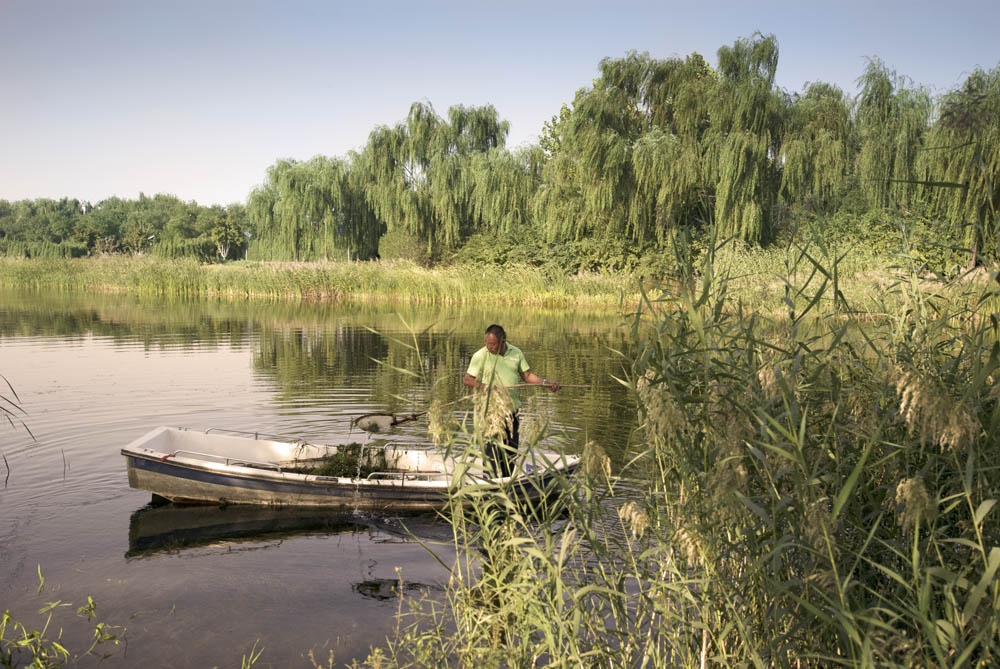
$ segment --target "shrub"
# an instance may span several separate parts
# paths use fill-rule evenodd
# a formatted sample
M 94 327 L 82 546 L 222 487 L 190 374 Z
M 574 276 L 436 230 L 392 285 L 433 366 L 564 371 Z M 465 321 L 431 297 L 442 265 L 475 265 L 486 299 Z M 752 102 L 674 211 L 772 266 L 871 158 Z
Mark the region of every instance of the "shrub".
M 422 266 L 428 266 L 431 260 L 426 244 L 404 229 L 397 229 L 388 232 L 381 237 L 379 243 L 379 255 L 382 260 L 408 260 Z

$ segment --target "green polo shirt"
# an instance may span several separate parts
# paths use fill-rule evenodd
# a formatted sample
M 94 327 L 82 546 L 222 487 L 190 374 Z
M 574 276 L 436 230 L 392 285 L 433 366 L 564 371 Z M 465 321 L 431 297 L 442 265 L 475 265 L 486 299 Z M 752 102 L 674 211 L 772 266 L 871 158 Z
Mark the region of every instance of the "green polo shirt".
M 489 385 L 491 381 L 495 376 L 495 383 L 505 386 L 512 386 L 522 382 L 521 373 L 528 371 L 530 367 L 521 350 L 515 346 L 507 343 L 506 351 L 504 355 L 491 354 L 485 346 L 478 350 L 472 357 L 467 373 L 474 377 L 482 383 Z M 516 411 L 521 405 L 518 389 L 508 389 Z

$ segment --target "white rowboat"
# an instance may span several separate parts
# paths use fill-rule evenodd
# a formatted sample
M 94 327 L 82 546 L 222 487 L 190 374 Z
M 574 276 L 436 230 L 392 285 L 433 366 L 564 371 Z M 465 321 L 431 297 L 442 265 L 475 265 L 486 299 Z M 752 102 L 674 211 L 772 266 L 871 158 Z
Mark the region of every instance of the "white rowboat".
M 302 473 L 304 469 L 334 455 L 349 445 L 322 445 L 189 430 L 184 428 L 159 427 L 127 445 L 121 452 L 126 459 L 130 487 L 147 491 L 176 503 L 241 504 L 348 509 L 380 509 L 404 511 L 437 510 L 445 507 L 456 485 L 509 486 L 527 499 L 537 499 L 551 492 L 579 466 L 579 457 L 535 448 L 519 457 L 511 478 L 496 479 L 484 470 L 480 460 L 461 462 L 432 447 L 388 445 L 364 446 L 365 452 L 379 451 L 391 468 L 361 476 L 341 477 Z

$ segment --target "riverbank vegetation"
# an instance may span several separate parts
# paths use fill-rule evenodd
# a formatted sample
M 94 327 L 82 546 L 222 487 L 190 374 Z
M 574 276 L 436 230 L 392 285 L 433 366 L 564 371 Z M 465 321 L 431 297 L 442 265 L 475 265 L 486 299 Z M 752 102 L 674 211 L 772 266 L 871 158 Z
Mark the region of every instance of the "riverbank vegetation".
M 555 504 L 524 508 L 511 491 L 485 492 L 473 486 L 461 487 L 451 517 L 456 539 L 441 564 L 451 565 L 445 606 L 410 614 L 402 605 L 400 634 L 367 660 L 372 667 L 459 666 L 784 666 L 993 666 L 1000 656 L 1000 518 L 996 511 L 1000 462 L 1000 327 L 991 306 L 1000 290 L 970 286 L 964 299 L 943 298 L 915 273 L 883 291 L 893 304 L 884 319 L 867 319 L 837 294 L 832 280 L 794 281 L 793 276 L 837 276 L 838 270 L 803 257 L 786 275 L 789 290 L 809 293 L 808 307 L 776 315 L 742 314 L 729 285 L 731 276 L 712 270 L 711 253 L 698 281 L 651 292 L 633 315 L 633 347 L 622 382 L 632 389 L 639 411 L 640 427 L 621 465 L 613 465 L 598 442 L 586 445 L 584 473 Z M 453 450 L 475 456 L 483 452 L 484 435 L 471 422 L 443 436 Z
M 32 622 L 26 624 L 23 619 L 14 616 L 10 610 L 5 610 L 0 618 L 0 667 L 37 667 L 41 668 L 60 667 L 78 663 L 86 656 L 95 657 L 97 662 L 112 657 L 126 640 L 126 629 L 100 621 L 94 599 L 88 596 L 86 604 L 75 608 L 75 618 L 68 618 L 66 612 L 74 610 L 74 604 L 60 600 L 44 602 L 36 615 L 26 618 Z M 45 581 L 40 566 L 38 571 L 39 583 L 38 594 L 40 598 L 45 590 Z
M 422 303 L 563 306 L 610 309 L 637 298 L 637 289 L 628 275 L 608 274 L 551 275 L 539 268 L 527 265 L 503 267 L 465 264 L 429 269 L 405 260 L 374 263 L 343 262 L 291 263 L 232 262 L 225 264 L 206 264 L 190 259 L 169 260 L 115 255 L 96 258 L 56 259 L 0 259 L 0 285 L 16 288 L 56 291 L 124 292 L 139 295 L 230 297 L 243 299 Z
M 643 298 L 643 289 L 655 286 L 657 279 L 636 271 L 611 271 L 568 274 L 531 265 L 451 264 L 428 268 L 410 261 L 284 263 L 237 261 L 221 264 L 202 263 L 196 260 L 110 255 L 91 258 L 59 259 L 0 258 L 0 286 L 22 290 L 39 290 L 51 294 L 81 290 L 93 293 L 125 293 L 137 296 L 204 297 L 264 301 L 329 302 L 503 306 L 528 305 L 538 308 L 564 308 L 619 313 L 635 308 Z M 793 306 L 802 309 L 811 298 L 805 291 L 787 291 L 787 268 L 808 256 L 826 264 L 836 262 L 838 275 L 829 277 L 814 269 L 810 271 L 814 279 L 835 281 L 837 294 L 851 301 L 854 309 L 878 316 L 901 306 L 884 302 L 893 299 L 884 289 L 913 271 L 942 295 L 964 296 L 968 284 L 988 285 L 993 274 L 982 268 L 957 273 L 929 271 L 930 264 L 962 249 L 935 243 L 929 251 L 926 229 L 911 230 L 900 224 L 893 230 L 881 229 L 878 244 L 869 239 L 870 232 L 858 231 L 859 242 L 838 241 L 814 227 L 799 234 L 803 241 L 757 249 L 735 239 L 705 244 L 716 244 L 712 256 L 716 271 L 724 271 L 730 276 L 729 289 L 739 294 L 741 309 L 774 314 Z M 670 263 L 701 262 L 708 250 L 693 251 L 690 239 L 680 238 Z M 668 279 L 673 285 L 698 278 L 676 271 Z
M 953 275 L 969 265 L 997 263 L 1000 184 L 1000 68 L 972 70 L 958 88 L 936 97 L 873 58 L 859 75 L 860 93 L 854 99 L 819 77 L 802 92 L 786 92 L 773 84 L 780 53 L 775 37 L 756 34 L 719 49 L 715 68 L 699 54 L 660 60 L 635 52 L 600 62 L 597 75 L 541 129 L 538 144 L 510 149 L 505 145 L 508 126 L 495 108 L 456 105 L 440 115 L 428 102 L 414 103 L 404 121 L 373 129 L 365 146 L 342 157 L 317 156 L 307 161 L 277 160 L 244 203 L 206 207 L 165 195 L 127 200 L 113 198 L 94 204 L 71 199 L 0 202 L 0 254 L 36 258 L 120 253 L 170 258 L 277 261 L 407 259 L 424 266 L 460 264 L 528 266 L 543 269 L 548 277 L 598 271 L 634 271 L 646 276 L 669 276 L 679 270 L 672 242 L 683 232 L 695 254 L 704 253 L 709 239 L 731 237 L 754 249 L 786 245 L 811 227 L 834 239 L 881 249 L 895 244 L 897 227 L 906 227 L 931 272 Z

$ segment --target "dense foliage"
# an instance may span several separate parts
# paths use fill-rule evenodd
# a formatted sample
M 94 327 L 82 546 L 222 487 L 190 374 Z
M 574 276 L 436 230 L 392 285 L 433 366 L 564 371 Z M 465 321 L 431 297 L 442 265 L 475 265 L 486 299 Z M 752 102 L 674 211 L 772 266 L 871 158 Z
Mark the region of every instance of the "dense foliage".
M 184 202 L 173 196 L 160 194 L 149 198 L 142 193 L 137 200 L 125 200 L 115 197 L 93 204 L 69 198 L 26 200 L 11 203 L 0 200 L 0 255 L 37 258 L 69 258 L 118 252 L 136 255 L 149 254 L 165 258 L 193 257 L 201 260 L 241 257 L 246 245 L 245 231 L 249 229 L 245 206 L 235 203 L 228 206 L 200 206 L 193 202 Z
M 456 467 L 452 550 L 440 560 L 447 570 L 446 604 L 427 613 L 414 606 L 395 640 L 373 652 L 364 666 L 657 667 L 997 667 L 1000 651 L 1000 518 L 997 514 L 1000 332 L 995 316 L 998 286 L 947 285 L 919 279 L 916 258 L 904 257 L 902 279 L 884 287 L 875 311 L 864 310 L 840 292 L 836 277 L 846 270 L 823 256 L 823 248 L 790 248 L 781 282 L 789 299 L 787 312 L 743 312 L 744 293 L 712 249 L 687 274 L 701 279 L 652 290 L 634 314 L 621 382 L 634 389 L 640 427 L 617 465 L 595 440 L 584 447 L 581 475 L 564 481 L 563 493 L 533 506 L 520 503 L 517 485 L 485 490 Z M 473 467 L 486 451 L 482 417 L 434 435 Z M 529 463 L 535 452 L 523 439 L 519 456 Z
M 131 201 L 114 198 L 93 204 L 70 199 L 0 202 L 0 255 L 68 257 L 115 252 L 206 259 L 306 260 L 404 258 L 424 264 L 461 260 L 526 263 L 564 271 L 625 269 L 664 274 L 676 270 L 671 240 L 680 229 L 702 249 L 710 229 L 756 246 L 794 237 L 804 217 L 821 218 L 829 233 L 854 240 L 840 228 L 857 229 L 856 215 L 888 217 L 928 231 L 924 252 L 941 256 L 932 243 L 946 240 L 952 248 L 939 260 L 950 267 L 998 260 L 1000 164 L 1000 68 L 974 70 L 958 88 L 937 98 L 873 58 L 858 78 L 860 93 L 853 100 L 832 84 L 816 81 L 797 94 L 774 86 L 780 51 L 775 36 L 755 34 L 718 49 L 715 69 L 699 54 L 660 60 L 635 52 L 600 62 L 597 77 L 546 123 L 536 145 L 507 149 L 508 124 L 493 107 L 453 106 L 442 116 L 427 102 L 415 102 L 402 122 L 373 129 L 364 147 L 343 157 L 317 156 L 307 161 L 277 159 L 243 205 L 204 207 L 163 194 Z

